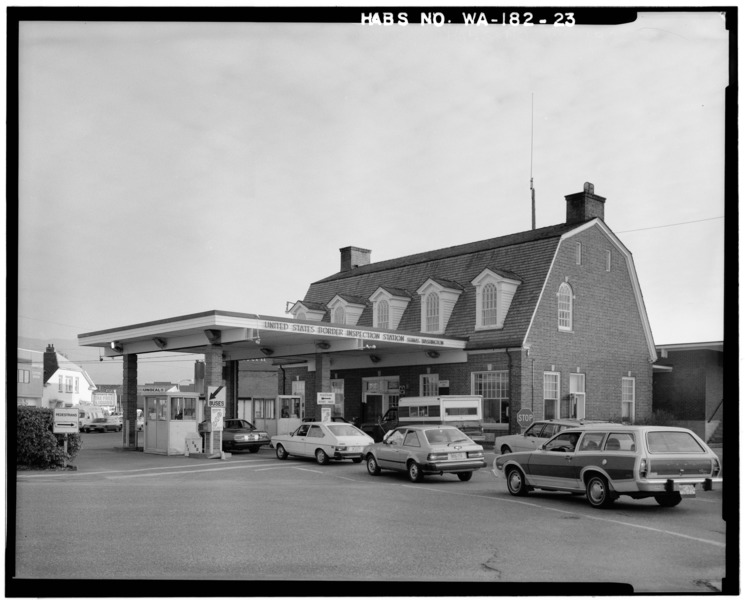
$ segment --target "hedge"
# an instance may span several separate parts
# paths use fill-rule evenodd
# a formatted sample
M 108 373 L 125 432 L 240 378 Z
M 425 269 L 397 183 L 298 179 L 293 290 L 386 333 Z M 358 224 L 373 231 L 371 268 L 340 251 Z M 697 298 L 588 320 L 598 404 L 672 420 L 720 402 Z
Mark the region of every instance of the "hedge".
M 65 434 L 53 434 L 54 410 L 47 408 L 17 406 L 17 454 L 16 458 L 17 468 L 48 469 L 60 467 L 67 467 L 69 462 L 73 461 L 82 447 L 81 437 L 79 433 L 67 434 L 67 454 L 64 449 Z

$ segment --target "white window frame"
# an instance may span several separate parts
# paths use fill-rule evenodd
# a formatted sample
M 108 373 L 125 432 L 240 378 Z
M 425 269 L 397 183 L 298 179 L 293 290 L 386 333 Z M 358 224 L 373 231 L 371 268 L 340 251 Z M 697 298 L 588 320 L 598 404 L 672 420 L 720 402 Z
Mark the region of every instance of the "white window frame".
M 332 317 L 332 323 L 337 324 L 345 324 L 345 310 L 343 306 L 338 306 L 333 310 Z
M 484 402 L 484 418 L 494 418 L 495 422 L 500 423 L 509 423 L 509 402 L 510 398 L 509 383 L 509 371 L 505 370 L 498 371 L 479 371 L 471 373 L 471 390 L 473 395 L 482 395 Z M 487 407 L 491 408 L 492 402 L 498 406 L 498 415 L 488 414 Z
M 498 289 L 496 284 L 490 282 L 483 286 L 481 293 L 482 297 L 481 312 L 481 325 L 485 328 L 492 328 L 498 326 Z
M 440 331 L 440 297 L 438 293 L 433 291 L 426 295 L 425 300 L 426 305 L 425 312 L 425 332 L 430 333 L 436 333 Z
M 558 329 L 561 331 L 573 331 L 573 294 L 571 286 L 567 282 L 563 282 L 559 287 L 557 294 L 557 315 Z
M 387 300 L 383 299 L 378 301 L 376 306 L 377 320 L 376 327 L 385 329 L 389 329 L 390 325 L 390 306 Z
M 582 419 L 586 418 L 585 374 L 579 373 L 570 373 L 569 378 L 569 393 L 567 405 L 568 409 L 568 415 L 561 414 L 562 418 L 566 417 L 571 418 Z M 564 411 L 562 407 L 562 414 Z
M 555 371 L 552 371 L 543 373 L 543 401 L 544 419 L 554 419 L 559 418 L 559 405 L 561 385 L 560 378 L 560 373 Z M 547 409 L 548 405 L 553 405 L 553 415 Z
M 622 421 L 626 421 L 633 423 L 635 419 L 635 377 L 622 377 L 621 402 L 621 415 Z
M 437 396 L 439 393 L 439 374 L 421 374 L 419 384 L 420 392 L 419 396 Z
M 484 269 L 471 283 L 475 288 L 476 307 L 475 330 L 490 330 L 502 328 L 513 299 L 521 281 L 516 279 L 512 279 L 488 269 Z

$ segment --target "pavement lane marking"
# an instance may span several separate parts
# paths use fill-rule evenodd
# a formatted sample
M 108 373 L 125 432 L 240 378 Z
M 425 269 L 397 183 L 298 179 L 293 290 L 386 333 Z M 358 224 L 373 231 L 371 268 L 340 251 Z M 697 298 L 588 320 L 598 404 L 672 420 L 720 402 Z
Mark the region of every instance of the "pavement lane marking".
M 404 487 L 424 491 L 429 491 L 462 496 L 483 498 L 503 502 L 513 503 L 549 511 L 610 523 L 666 534 L 719 547 L 726 548 L 725 543 L 692 536 L 668 530 L 626 522 L 610 518 L 584 514 L 555 508 L 521 500 L 488 496 L 481 494 L 474 494 L 429 488 L 408 484 L 400 484 Z
M 75 476 L 92 475 L 102 475 L 118 473 L 134 473 L 168 469 L 191 469 L 206 466 L 203 464 L 191 464 L 189 465 L 173 465 L 135 469 L 110 470 L 102 471 L 83 472 L 77 471 L 66 471 L 43 473 L 24 475 L 18 474 L 16 479 L 27 479 L 43 477 Z M 251 465 L 258 463 L 276 462 L 271 459 L 260 460 L 250 460 Z M 218 467 L 206 467 L 204 470 Z M 212 463 L 216 465 L 221 463 Z

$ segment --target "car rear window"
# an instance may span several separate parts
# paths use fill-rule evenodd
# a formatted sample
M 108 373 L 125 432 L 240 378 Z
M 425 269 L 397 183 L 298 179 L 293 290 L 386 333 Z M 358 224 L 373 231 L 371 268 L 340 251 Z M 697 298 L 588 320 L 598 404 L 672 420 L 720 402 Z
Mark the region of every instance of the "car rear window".
M 705 453 L 706 451 L 690 433 L 683 431 L 650 431 L 647 435 L 647 443 L 650 453 Z
M 361 436 L 366 435 L 361 431 L 352 425 L 340 423 L 338 424 L 330 424 L 326 427 L 336 436 Z

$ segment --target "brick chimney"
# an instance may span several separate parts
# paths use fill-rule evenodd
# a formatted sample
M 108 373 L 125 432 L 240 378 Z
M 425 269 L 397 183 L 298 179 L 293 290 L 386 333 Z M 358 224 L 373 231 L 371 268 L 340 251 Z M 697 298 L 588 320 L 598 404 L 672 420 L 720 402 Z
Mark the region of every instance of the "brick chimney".
M 582 223 L 595 218 L 599 218 L 604 221 L 604 205 L 606 198 L 594 194 L 594 185 L 586 181 L 582 192 L 577 193 L 565 196 L 566 202 L 566 224 Z
M 370 260 L 371 250 L 351 246 L 343 248 L 340 248 L 341 258 L 340 272 L 348 271 L 358 267 L 370 264 Z
M 43 356 L 43 371 L 44 383 L 46 383 L 49 379 L 58 369 L 58 365 L 57 356 L 53 344 L 49 344 L 46 349 Z

